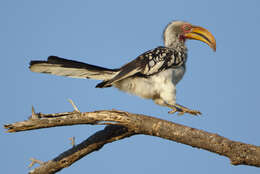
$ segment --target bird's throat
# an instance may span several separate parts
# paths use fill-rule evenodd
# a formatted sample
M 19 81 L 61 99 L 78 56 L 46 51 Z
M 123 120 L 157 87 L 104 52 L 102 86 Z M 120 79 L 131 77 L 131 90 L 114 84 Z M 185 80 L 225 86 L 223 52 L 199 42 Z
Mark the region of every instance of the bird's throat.
M 186 39 L 183 35 L 180 35 L 179 37 L 179 41 L 185 43 Z

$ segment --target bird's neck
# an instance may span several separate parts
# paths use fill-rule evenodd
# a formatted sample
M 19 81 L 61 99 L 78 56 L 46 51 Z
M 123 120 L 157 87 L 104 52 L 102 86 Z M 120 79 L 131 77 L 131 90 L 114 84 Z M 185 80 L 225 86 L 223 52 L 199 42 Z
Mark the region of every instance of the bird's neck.
M 183 40 L 178 40 L 167 42 L 167 40 L 165 40 L 165 47 L 167 47 L 175 50 L 179 52 L 185 52 L 185 53 L 187 52 L 187 48 L 185 44 L 185 40 L 181 41 Z
M 185 44 L 183 43 L 185 42 L 172 42 L 169 44 L 170 43 L 166 44 L 168 43 L 163 44 L 166 46 L 164 47 L 167 47 L 179 52 L 183 52 L 186 53 L 187 52 L 187 48 Z

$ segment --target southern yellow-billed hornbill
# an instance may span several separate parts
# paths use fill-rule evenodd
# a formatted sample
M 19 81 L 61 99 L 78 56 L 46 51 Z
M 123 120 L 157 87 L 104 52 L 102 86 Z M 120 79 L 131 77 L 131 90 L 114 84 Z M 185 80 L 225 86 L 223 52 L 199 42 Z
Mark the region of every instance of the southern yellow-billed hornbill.
M 96 88 L 104 88 L 113 86 L 123 91 L 139 96 L 143 98 L 152 99 L 156 104 L 169 107 L 173 110 L 168 113 L 180 112 L 179 114 L 187 113 L 195 115 L 202 114 L 198 111 L 189 109 L 176 103 L 176 85 L 182 78 L 185 72 L 185 64 L 187 56 L 187 49 L 185 45 L 186 39 L 192 39 L 199 40 L 206 43 L 215 51 L 216 49 L 216 42 L 213 35 L 207 30 L 201 27 L 197 26 L 181 21 L 174 21 L 166 26 L 163 34 L 164 38 L 164 46 L 160 46 L 156 48 L 146 52 L 139 56 L 134 60 L 117 69 L 109 69 L 84 63 L 65 59 L 54 56 L 50 56 L 47 61 L 30 61 L 30 70 L 34 72 L 54 74 L 60 76 L 66 76 L 76 78 L 88 78 L 100 80 L 104 80 L 101 83 L 97 84 Z

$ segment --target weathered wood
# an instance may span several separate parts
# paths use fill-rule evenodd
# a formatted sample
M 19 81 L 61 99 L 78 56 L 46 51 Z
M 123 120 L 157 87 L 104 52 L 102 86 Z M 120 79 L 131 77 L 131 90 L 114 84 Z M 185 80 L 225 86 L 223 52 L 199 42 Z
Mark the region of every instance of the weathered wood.
M 31 117 L 28 120 L 11 124 L 5 125 L 7 132 L 16 132 L 51 127 L 83 124 L 100 125 L 107 125 L 104 130 L 97 132 L 81 143 L 75 146 L 51 160 L 48 161 L 42 164 L 38 167 L 30 171 L 30 174 L 43 174 L 54 173 L 64 168 L 69 166 L 78 160 L 92 152 L 98 150 L 108 143 L 138 134 L 142 134 L 160 137 L 166 139 L 199 148 L 221 155 L 228 157 L 233 165 L 247 165 L 260 167 L 260 147 L 258 146 L 247 144 L 230 140 L 222 136 L 171 122 L 159 119 L 154 117 L 114 110 L 102 110 L 104 111 L 86 112 L 79 112 L 79 111 L 50 114 L 33 113 Z

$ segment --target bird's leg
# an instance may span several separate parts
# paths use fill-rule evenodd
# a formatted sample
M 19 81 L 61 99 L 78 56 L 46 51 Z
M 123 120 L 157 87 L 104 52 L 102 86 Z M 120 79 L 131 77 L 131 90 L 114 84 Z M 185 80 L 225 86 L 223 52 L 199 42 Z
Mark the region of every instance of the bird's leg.
M 168 107 L 172 109 L 172 111 L 167 112 L 170 114 L 175 114 L 173 113 L 178 112 L 178 115 L 183 115 L 184 113 L 188 113 L 192 115 L 201 115 L 201 112 L 196 110 L 192 110 L 185 107 L 181 105 L 177 104 L 169 105 L 171 104 L 166 104 Z

